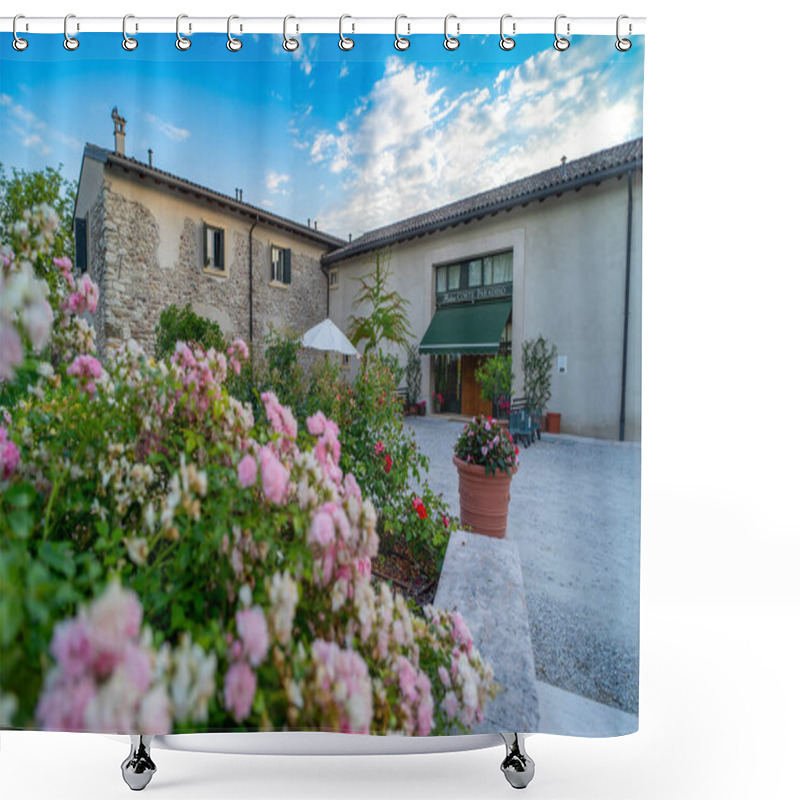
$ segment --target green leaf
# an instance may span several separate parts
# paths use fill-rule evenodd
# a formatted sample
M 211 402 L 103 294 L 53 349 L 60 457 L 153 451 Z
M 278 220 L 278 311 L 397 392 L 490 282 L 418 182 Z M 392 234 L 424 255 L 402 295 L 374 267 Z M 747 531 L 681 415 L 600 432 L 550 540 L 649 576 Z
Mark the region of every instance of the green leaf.
M 35 521 L 33 514 L 26 510 L 16 510 L 9 512 L 6 516 L 10 530 L 15 537 L 19 539 L 27 539 L 33 530 Z
M 3 502 L 14 508 L 21 509 L 27 509 L 33 504 L 37 496 L 37 492 L 33 486 L 25 481 L 14 485 L 3 492 Z

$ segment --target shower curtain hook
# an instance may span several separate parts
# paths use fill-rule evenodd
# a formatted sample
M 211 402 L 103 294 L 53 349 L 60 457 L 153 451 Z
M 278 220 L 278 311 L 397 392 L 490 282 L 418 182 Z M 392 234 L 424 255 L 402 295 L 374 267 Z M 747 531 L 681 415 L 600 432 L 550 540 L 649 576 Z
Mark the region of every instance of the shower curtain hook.
M 559 35 L 558 26 L 560 19 L 566 19 L 568 15 L 560 14 L 555 17 L 554 30 L 555 37 L 554 48 L 559 51 L 562 52 L 569 48 L 570 42 L 568 39 Z M 569 36 L 570 30 L 570 23 L 567 21 L 567 33 Z
M 12 46 L 16 51 L 21 52 L 27 48 L 29 43 L 27 39 L 22 38 L 17 35 L 17 21 L 20 19 L 25 19 L 24 15 L 19 14 L 13 17 L 12 29 L 13 39 Z
M 410 41 L 408 38 L 399 36 L 399 21 L 402 19 L 407 19 L 406 15 L 402 14 L 395 17 L 395 39 L 394 46 L 399 51 L 406 51 L 410 46 Z M 408 33 L 410 33 L 410 24 L 407 23 Z
M 183 37 L 180 30 L 180 24 L 182 19 L 188 18 L 188 14 L 179 14 L 176 19 L 176 48 L 182 51 L 188 50 L 191 46 L 191 40 L 186 37 Z M 191 24 L 190 26 L 190 32 L 191 30 Z
M 621 37 L 620 32 L 621 25 L 620 24 L 623 19 L 629 19 L 628 15 L 621 15 L 617 18 L 616 29 L 616 34 L 617 40 L 615 44 L 616 49 L 621 52 L 626 52 L 631 49 L 632 43 L 630 39 Z M 628 27 L 628 33 L 631 34 L 632 30 L 632 26 L 629 22 Z
M 135 50 L 138 46 L 138 39 L 127 36 L 127 20 L 136 18 L 132 14 L 128 14 L 123 17 L 122 28 L 123 39 L 121 44 L 124 49 L 129 52 Z
M 232 15 L 228 17 L 227 32 L 228 40 L 225 46 L 232 52 L 237 52 L 242 49 L 243 44 L 242 40 L 232 36 L 231 31 L 231 21 L 240 18 L 236 15 Z
M 78 39 L 69 35 L 68 28 L 69 19 L 76 18 L 76 14 L 67 14 L 64 19 L 64 41 L 63 45 L 66 50 L 73 51 L 79 47 L 79 43 Z M 76 29 L 79 30 L 79 24 Z
M 283 49 L 288 52 L 292 52 L 298 49 L 299 45 L 299 41 L 296 39 L 288 36 L 288 21 L 297 18 L 291 14 L 284 17 L 283 34 L 284 40 L 282 44 Z
M 343 33 L 343 24 L 345 19 L 352 19 L 351 15 L 345 14 L 340 17 L 339 24 L 339 37 L 340 35 L 339 47 L 344 51 L 350 51 L 354 46 L 354 40 L 348 37 L 345 37 Z M 352 25 L 353 31 L 354 29 L 354 25 Z
M 449 14 L 445 17 L 444 24 L 444 33 L 445 37 L 444 42 L 444 47 L 450 51 L 455 51 L 460 45 L 458 38 L 450 36 L 448 30 L 448 26 L 449 20 L 454 18 L 457 19 L 457 15 L 453 14 Z M 460 30 L 460 23 L 457 21 L 456 30 L 456 34 L 458 34 Z
M 500 19 L 500 40 L 499 45 L 502 50 L 507 51 L 514 49 L 516 43 L 513 37 L 504 35 L 504 24 L 506 19 L 512 18 L 512 14 L 503 14 Z M 512 32 L 516 33 L 516 27 L 515 23 L 512 23 Z

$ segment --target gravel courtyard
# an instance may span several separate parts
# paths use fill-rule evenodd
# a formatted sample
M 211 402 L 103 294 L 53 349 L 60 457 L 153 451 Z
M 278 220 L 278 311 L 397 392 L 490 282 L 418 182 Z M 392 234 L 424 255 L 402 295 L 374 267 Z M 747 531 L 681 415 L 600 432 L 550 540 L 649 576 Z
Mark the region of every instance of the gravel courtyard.
M 633 714 L 638 712 L 640 484 L 640 445 L 632 443 L 621 443 L 546 434 L 530 448 L 520 448 L 520 468 L 512 483 L 508 535 L 519 548 L 538 680 Z M 452 448 L 464 424 L 440 418 L 408 417 L 405 424 L 431 462 L 428 483 L 434 491 L 441 493 L 457 515 L 459 506 L 456 468 L 452 463 Z

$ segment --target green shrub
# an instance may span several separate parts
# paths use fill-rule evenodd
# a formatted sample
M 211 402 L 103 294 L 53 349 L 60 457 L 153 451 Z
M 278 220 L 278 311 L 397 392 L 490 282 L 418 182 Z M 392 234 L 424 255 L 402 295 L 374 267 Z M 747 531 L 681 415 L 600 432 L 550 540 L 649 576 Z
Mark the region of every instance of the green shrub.
M 154 355 L 157 360 L 169 359 L 174 352 L 177 342 L 195 343 L 201 345 L 204 350 L 214 349 L 218 352 L 225 352 L 226 346 L 226 340 L 218 324 L 193 312 L 190 304 L 186 304 L 182 309 L 172 304 L 162 311 L 155 332 L 156 336 Z
M 541 335 L 535 340 L 526 340 L 522 346 L 523 390 L 527 407 L 532 410 L 542 411 L 546 409 L 552 393 L 551 389 L 553 368 L 557 353 L 555 345 L 550 345 L 546 339 Z
M 494 416 L 499 416 L 498 412 L 501 401 L 506 405 L 510 399 L 514 378 L 511 356 L 506 355 L 498 355 L 486 360 L 475 372 L 475 376 L 481 387 L 481 394 L 484 399 L 492 402 Z

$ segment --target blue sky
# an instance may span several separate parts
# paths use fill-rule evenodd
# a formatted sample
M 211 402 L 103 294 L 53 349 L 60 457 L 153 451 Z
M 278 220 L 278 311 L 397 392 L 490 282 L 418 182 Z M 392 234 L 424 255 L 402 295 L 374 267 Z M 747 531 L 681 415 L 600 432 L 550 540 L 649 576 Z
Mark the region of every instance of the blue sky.
M 571 160 L 642 134 L 643 37 L 637 37 L 631 52 L 618 53 L 609 37 L 574 37 L 567 52 L 554 51 L 551 36 L 518 36 L 516 49 L 506 53 L 497 46 L 497 36 L 464 36 L 457 52 L 445 51 L 441 36 L 417 35 L 406 52 L 395 51 L 391 35 L 360 35 L 352 51 L 341 52 L 333 35 L 303 35 L 297 52 L 286 54 L 277 35 L 243 36 L 244 46 L 238 54 L 226 51 L 224 35 L 194 35 L 191 50 L 178 52 L 174 35 L 144 35 L 136 52 L 123 51 L 118 34 L 84 34 L 79 50 L 67 53 L 59 35 L 31 35 L 28 51 L 15 53 L 5 33 L 0 38 L 0 159 L 5 166 L 32 169 L 63 163 L 66 176 L 77 179 L 85 142 L 113 148 L 112 106 L 127 119 L 126 153 L 145 162 L 152 147 L 155 166 L 230 195 L 242 187 L 245 200 L 296 220 L 317 219 L 320 229 L 346 238 L 558 164 L 563 154 Z

